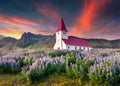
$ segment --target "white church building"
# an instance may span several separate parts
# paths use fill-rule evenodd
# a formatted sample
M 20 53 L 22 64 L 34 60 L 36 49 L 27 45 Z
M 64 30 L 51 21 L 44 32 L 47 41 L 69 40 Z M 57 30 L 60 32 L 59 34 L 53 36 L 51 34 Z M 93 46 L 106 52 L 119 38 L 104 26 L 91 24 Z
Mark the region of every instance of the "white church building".
M 54 50 L 90 50 L 92 48 L 88 42 L 80 38 L 69 36 L 68 35 L 68 30 L 67 30 L 63 20 L 61 17 L 60 22 L 60 23 L 56 32 L 56 41 L 54 46 Z

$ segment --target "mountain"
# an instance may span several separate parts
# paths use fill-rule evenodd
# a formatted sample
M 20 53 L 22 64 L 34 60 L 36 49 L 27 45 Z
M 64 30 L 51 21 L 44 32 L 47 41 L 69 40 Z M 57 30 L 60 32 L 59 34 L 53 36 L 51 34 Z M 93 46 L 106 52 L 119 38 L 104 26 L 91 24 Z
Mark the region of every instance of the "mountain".
M 29 32 L 27 33 L 25 32 L 22 36 L 20 40 L 17 41 L 16 45 L 22 48 L 29 46 L 31 44 L 38 42 L 39 38 L 38 36 Z
M 14 39 L 16 38 L 6 37 L 0 40 L 0 49 L 40 49 L 45 50 L 52 49 L 54 45 L 55 41 L 55 35 L 47 35 L 49 36 L 45 35 L 38 35 L 28 32 L 29 33 L 24 33 L 19 40 Z M 111 40 L 101 39 L 89 39 L 81 38 L 87 41 L 93 48 L 120 48 L 120 39 L 116 40 L 113 40 L 109 41 Z M 72 37 L 74 37 L 73 35 Z
M 4 37 L 4 36 L 0 35 L 0 40 L 6 37 Z
M 112 47 L 117 48 L 119 47 L 120 49 L 120 39 L 115 40 L 111 41 L 111 43 Z
M 112 46 L 112 42 L 108 40 L 102 39 L 84 39 L 87 41 L 91 44 L 92 47 L 97 48 L 115 48 Z M 120 49 L 120 46 L 119 47 Z
M 48 49 L 53 47 L 55 40 L 55 35 L 48 35 L 50 36 L 42 35 L 36 35 L 29 32 L 28 33 L 24 33 L 21 38 L 22 39 L 20 39 L 17 41 L 16 46 L 21 47 L 19 48 L 24 48 L 37 49 L 39 48 L 44 49 L 44 48 Z
M 18 41 L 14 38 L 8 37 L 6 37 L 0 40 L 0 49 L 8 49 L 6 50 L 10 49 L 9 50 L 14 48 L 16 46 L 14 44 Z

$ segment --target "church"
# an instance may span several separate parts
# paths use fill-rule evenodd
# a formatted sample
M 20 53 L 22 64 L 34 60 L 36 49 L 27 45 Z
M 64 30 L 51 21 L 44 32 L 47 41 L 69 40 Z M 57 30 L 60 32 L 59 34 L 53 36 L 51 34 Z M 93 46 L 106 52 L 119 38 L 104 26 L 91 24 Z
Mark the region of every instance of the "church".
M 67 30 L 63 20 L 63 18 L 61 18 L 60 21 L 59 25 L 56 32 L 56 41 L 53 49 L 56 50 L 90 50 L 92 48 L 88 42 L 80 38 L 69 36 L 68 35 L 68 30 Z

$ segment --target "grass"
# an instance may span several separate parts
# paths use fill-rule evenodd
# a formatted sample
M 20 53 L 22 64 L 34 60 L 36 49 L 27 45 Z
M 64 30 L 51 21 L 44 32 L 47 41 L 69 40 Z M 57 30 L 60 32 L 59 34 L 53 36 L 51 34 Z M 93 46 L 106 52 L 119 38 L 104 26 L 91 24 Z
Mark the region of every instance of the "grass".
M 51 75 L 47 77 L 41 82 L 35 81 L 37 82 L 32 82 L 28 80 L 26 82 L 22 80 L 22 75 L 20 74 L 3 74 L 5 75 L 0 75 L 0 86 L 91 86 L 88 81 L 84 80 L 81 81 L 80 79 L 73 79 L 67 78 L 65 74 L 60 75 L 56 74 Z M 98 84 L 97 83 L 94 85 L 92 85 L 93 86 L 108 86 L 110 85 Z M 116 84 L 116 86 L 119 86 L 119 84 Z
M 17 84 L 18 85 L 22 85 L 22 83 L 20 83 L 20 80 L 21 76 L 19 75 L 14 75 L 10 74 L 12 75 L 8 74 L 4 74 L 6 75 L 0 75 L 0 86 L 15 86 Z
M 44 82 L 37 82 L 37 81 L 33 83 L 28 82 L 30 81 L 24 82 L 22 79 L 22 78 L 21 74 L 3 74 L 5 75 L 0 75 L 0 86 L 58 86 L 62 83 L 71 82 L 71 79 L 68 78 L 64 75 L 58 75 L 56 74 L 49 76 L 42 81 Z
M 67 78 L 65 74 L 60 75 L 56 74 L 51 75 L 45 78 L 42 82 L 38 82 L 38 81 L 32 83 L 31 81 L 27 80 L 26 82 L 22 80 L 22 75 L 20 74 L 3 74 L 5 75 L 0 75 L 0 86 L 91 86 L 90 83 L 84 80 L 82 81 L 79 79 L 73 79 Z M 104 86 L 102 85 L 96 84 L 93 86 Z M 119 86 L 118 84 L 117 86 Z

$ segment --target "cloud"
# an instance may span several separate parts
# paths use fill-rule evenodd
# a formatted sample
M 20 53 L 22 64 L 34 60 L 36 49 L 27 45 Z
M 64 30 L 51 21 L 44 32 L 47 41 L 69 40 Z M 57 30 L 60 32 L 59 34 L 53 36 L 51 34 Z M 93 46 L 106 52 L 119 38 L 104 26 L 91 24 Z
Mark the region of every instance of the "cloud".
M 13 38 L 19 39 L 20 38 L 22 33 L 24 32 L 20 30 L 15 28 L 10 28 L 0 27 L 1 36 L 2 35 L 10 37 L 15 37 Z
M 116 33 L 117 35 L 117 32 L 120 32 L 120 25 L 116 22 L 114 21 L 104 26 L 102 26 L 98 31 L 97 30 L 95 34 L 97 35 L 102 34 L 111 34 Z
M 39 13 L 51 19 L 52 20 L 58 19 L 57 20 L 61 17 L 60 16 L 57 10 L 52 6 L 48 4 L 46 6 L 48 7 L 42 6 L 39 4 L 34 0 L 32 0 L 32 1 L 36 8 Z
M 1 15 L 0 16 L 0 22 L 6 23 L 14 25 L 22 24 L 29 25 L 38 25 L 38 23 L 30 21 L 30 20 L 25 19 L 17 17 L 12 17 L 6 16 L 8 17 Z
M 70 33 L 70 35 L 80 36 L 85 37 L 84 32 L 90 32 L 91 30 L 92 29 L 93 29 L 95 25 L 94 24 L 102 12 L 109 6 L 110 6 L 111 2 L 111 0 L 105 0 L 107 1 L 103 0 L 91 0 L 91 1 L 89 0 L 85 0 L 84 4 L 83 9 L 80 15 L 77 19 L 75 23 L 73 28 L 72 29 Z M 98 19 L 97 21 L 99 21 Z M 77 34 L 74 34 L 75 33 Z
M 29 21 L 29 20 L 17 17 L 9 17 L 8 15 L 8 17 L 1 15 L 0 16 L 0 23 L 5 23 L 5 26 L 0 26 L 0 33 L 1 35 L 13 37 L 19 39 L 24 32 L 31 32 L 35 34 L 38 34 L 49 35 L 53 33 L 49 32 L 45 31 L 47 30 L 43 30 L 43 28 L 38 28 L 38 26 L 43 26 L 41 25 L 45 22 L 39 23 L 41 22 L 37 23 L 32 21 Z M 52 26 L 47 24 L 44 25 L 48 25 L 48 28 L 52 28 Z
M 38 28 L 34 28 L 23 26 L 19 26 L 18 28 L 14 28 L 4 27 L 0 27 L 0 31 L 1 35 L 8 36 L 9 37 L 13 37 L 17 39 L 20 39 L 22 34 L 25 32 L 30 32 L 36 34 L 50 35 L 53 33 L 45 31 L 44 31 Z M 23 28 L 24 27 L 27 29 L 21 29 L 19 28 Z

